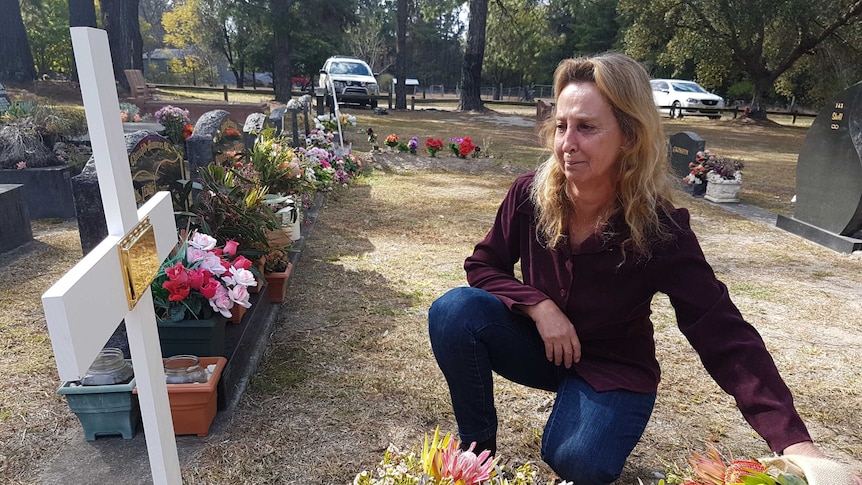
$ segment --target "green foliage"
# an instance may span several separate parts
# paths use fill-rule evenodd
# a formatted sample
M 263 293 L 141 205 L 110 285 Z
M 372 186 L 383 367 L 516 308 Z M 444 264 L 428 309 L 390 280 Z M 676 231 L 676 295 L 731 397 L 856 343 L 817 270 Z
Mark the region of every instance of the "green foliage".
M 83 110 L 75 108 L 42 106 L 34 102 L 21 102 L 13 104 L 0 118 L 0 168 L 15 168 L 19 162 L 23 162 L 30 168 L 61 165 L 64 163 L 54 155 L 52 150 L 54 142 L 66 139 L 86 133 L 86 120 Z
M 54 72 L 71 72 L 73 65 L 73 57 L 69 27 L 69 21 L 68 2 L 61 0 L 42 0 L 38 2 L 22 2 L 21 7 L 22 18 L 25 24 L 31 50 L 38 73 L 42 74 Z

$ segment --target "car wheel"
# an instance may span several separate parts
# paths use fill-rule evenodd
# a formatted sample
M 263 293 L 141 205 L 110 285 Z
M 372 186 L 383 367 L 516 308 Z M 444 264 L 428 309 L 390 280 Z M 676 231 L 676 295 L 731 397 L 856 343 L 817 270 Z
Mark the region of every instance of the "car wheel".
M 670 116 L 673 120 L 673 118 L 681 119 L 683 118 L 683 114 L 681 109 L 681 105 L 678 101 L 674 101 L 672 107 L 670 111 Z
M 718 120 L 722 117 L 720 115 L 716 115 L 714 116 L 709 116 L 708 118 L 712 120 Z

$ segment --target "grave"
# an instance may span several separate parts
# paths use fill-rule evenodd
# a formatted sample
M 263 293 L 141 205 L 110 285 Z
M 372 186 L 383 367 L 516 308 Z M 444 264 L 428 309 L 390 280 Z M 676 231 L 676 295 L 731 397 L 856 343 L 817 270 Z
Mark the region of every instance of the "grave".
M 776 226 L 839 252 L 851 253 L 862 250 L 862 81 L 843 91 L 825 108 L 818 114 L 810 128 L 797 162 L 796 206 L 792 217 L 779 215 Z
M 259 134 L 265 129 L 271 126 L 269 119 L 264 113 L 252 113 L 247 117 L 243 126 L 243 142 L 245 147 L 252 147 L 256 141 Z
M 11 106 L 11 102 L 8 93 L 5 88 L 1 83 L 0 85 L 0 114 L 6 112 Z
M 73 169 L 65 165 L 38 167 L 22 169 L 0 169 L 0 183 L 7 184 L 22 184 L 25 188 L 24 195 L 31 219 L 45 219 L 49 218 L 70 219 L 75 217 L 75 210 L 71 182 Z
M 156 193 L 160 191 L 169 191 L 172 195 L 172 202 L 176 211 L 187 209 L 186 201 L 180 200 L 184 180 L 188 179 L 182 153 L 166 138 L 153 132 L 145 131 L 138 131 L 124 135 L 136 203 L 139 208 Z M 80 174 L 72 178 L 74 201 L 83 253 L 87 253 L 108 235 L 96 171 L 95 159 L 91 157 Z
M 23 197 L 24 187 L 20 184 L 0 184 L 0 218 L 3 222 L 0 228 L 0 253 L 8 251 L 33 240 L 29 213 Z
M 705 150 L 705 142 L 700 136 L 693 132 L 685 131 L 671 135 L 669 141 L 669 159 L 674 172 L 678 176 L 680 180 L 690 173 L 689 163 L 696 161 L 697 152 Z
M 213 162 L 221 164 L 232 164 L 234 155 L 241 153 L 245 150 L 241 128 L 237 122 L 231 117 L 229 112 L 222 110 L 214 110 L 203 114 L 196 122 L 193 135 L 186 140 L 186 147 L 191 177 L 196 178 L 199 169 L 208 165 Z

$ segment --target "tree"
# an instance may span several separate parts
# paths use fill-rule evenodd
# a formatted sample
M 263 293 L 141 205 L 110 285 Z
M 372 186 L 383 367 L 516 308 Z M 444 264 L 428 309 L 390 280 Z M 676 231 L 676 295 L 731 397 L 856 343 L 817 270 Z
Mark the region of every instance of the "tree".
M 626 49 L 637 58 L 647 58 L 650 49 L 659 53 L 654 62 L 683 70 L 688 62 L 693 62 L 697 80 L 707 87 L 719 85 L 727 78 L 739 73 L 752 82 L 751 117 L 766 118 L 764 100 L 770 94 L 780 76 L 791 69 L 804 56 L 811 54 L 822 44 L 858 24 L 862 15 L 862 0 L 825 0 L 814 2 L 807 0 L 754 0 L 747 2 L 730 2 L 723 0 L 619 0 L 619 10 L 632 23 L 625 36 Z M 653 32 L 668 32 L 669 41 L 663 46 L 663 37 Z
M 0 0 L 0 17 L 5 18 L 4 26 L 0 31 L 0 76 L 0 82 L 21 82 L 36 79 L 36 74 L 33 58 L 30 49 L 25 27 L 22 19 L 19 0 Z
M 114 76 L 125 89 L 129 88 L 124 72 L 125 69 L 143 69 L 143 44 L 138 16 L 139 6 L 139 0 L 101 0 L 102 21 L 108 36 L 113 65 Z
M 79 26 L 96 28 L 97 26 L 96 13 L 94 0 L 69 0 L 68 4 L 69 20 L 69 27 L 75 27 Z
M 29 2 L 22 4 L 22 17 L 26 26 L 31 49 L 38 75 L 53 73 L 67 73 L 73 70 L 73 56 L 69 28 L 71 24 L 69 9 L 66 4 L 65 0 L 42 0 L 38 2 Z
M 395 91 L 396 97 L 395 109 L 407 109 L 406 99 L 407 61 L 407 43 L 406 43 L 408 24 L 409 10 L 409 0 L 397 0 L 397 39 L 396 62 L 396 76 L 398 80 Z
M 461 90 L 458 110 L 463 111 L 485 111 L 481 96 L 482 65 L 484 57 L 487 15 L 488 11 L 488 0 L 471 0 L 467 40 L 462 71 Z

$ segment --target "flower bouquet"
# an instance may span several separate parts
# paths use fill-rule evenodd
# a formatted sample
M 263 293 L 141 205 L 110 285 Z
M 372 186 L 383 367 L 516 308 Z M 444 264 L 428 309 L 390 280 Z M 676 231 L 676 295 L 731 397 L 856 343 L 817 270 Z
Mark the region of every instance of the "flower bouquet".
M 427 151 L 431 157 L 436 157 L 437 152 L 443 149 L 443 143 L 441 139 L 427 138 L 425 144 L 426 151 Z
M 388 135 L 384 142 L 384 143 L 390 150 L 398 146 L 399 142 L 399 137 L 395 134 L 391 134 L 389 135 Z
M 418 138 L 414 136 L 410 140 L 407 145 L 409 152 L 414 155 L 417 153 L 418 143 Z
M 475 442 L 465 451 L 460 449 L 460 443 L 448 433 L 441 439 L 438 427 L 431 440 L 426 435 L 421 457 L 417 457 L 415 452 L 400 452 L 393 444 L 388 447 L 383 458 L 374 472 L 364 471 L 356 475 L 352 485 L 387 485 L 391 484 L 406 485 L 531 485 L 538 483 L 536 479 L 537 471 L 531 463 L 527 463 L 509 472 L 500 467 L 487 449 L 477 456 L 473 451 Z M 561 482 L 562 485 L 571 482 Z
M 217 313 L 229 318 L 233 307 L 237 305 L 246 308 L 250 307 L 248 287 L 258 285 L 250 269 L 252 262 L 237 253 L 238 244 L 234 241 L 228 241 L 223 248 L 216 247 L 216 239 L 204 233 L 193 232 L 190 237 L 180 241 L 173 254 L 163 263 L 151 285 L 156 315 L 160 321 L 177 321 L 195 319 L 206 319 Z
M 163 126 L 166 137 L 173 143 L 178 145 L 183 143 L 187 137 L 184 134 L 191 122 L 189 116 L 189 111 L 181 108 L 170 105 L 166 105 L 154 113 L 155 120 Z M 191 130 L 189 130 L 189 137 L 191 134 Z
M 465 158 L 475 151 L 478 152 L 476 145 L 472 141 L 470 137 L 458 138 L 460 137 L 452 137 L 448 146 L 455 156 L 462 158 Z

